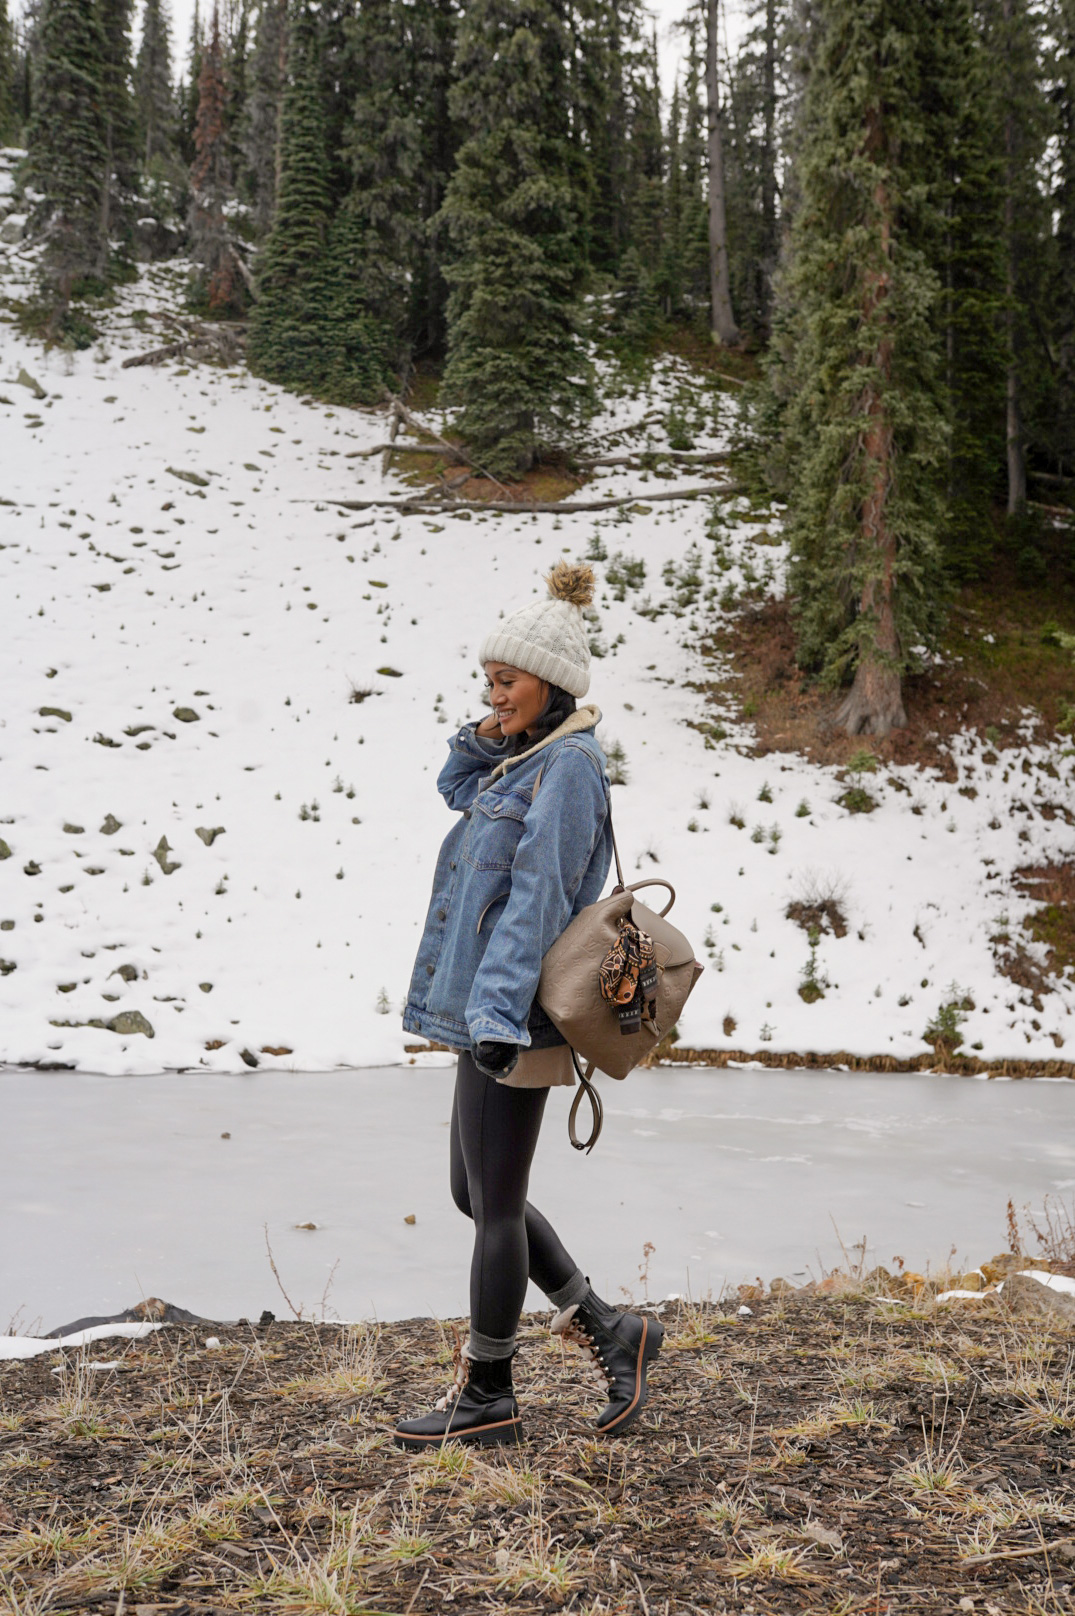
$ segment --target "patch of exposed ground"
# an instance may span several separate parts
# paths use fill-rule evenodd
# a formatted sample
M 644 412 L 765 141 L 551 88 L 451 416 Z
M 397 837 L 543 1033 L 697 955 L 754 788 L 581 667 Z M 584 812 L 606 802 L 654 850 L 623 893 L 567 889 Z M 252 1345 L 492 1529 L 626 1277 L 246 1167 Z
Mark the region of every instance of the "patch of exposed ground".
M 994 934 L 991 939 L 998 970 L 1031 996 L 1031 1004 L 1040 1012 L 1043 1008 L 1043 997 L 1054 990 L 1056 979 L 1075 971 L 1075 864 L 1065 862 L 1047 865 L 1022 867 L 1014 872 L 1013 884 L 1021 895 L 1042 905 L 1023 919 L 1022 930 L 1027 936 L 1014 935 L 1007 926 Z M 1044 963 L 1031 952 L 1026 939 L 1041 945 L 1047 953 Z
M 896 1283 L 826 1284 L 828 1294 L 760 1289 L 725 1306 L 678 1306 L 652 1380 L 652 1400 L 636 1430 L 613 1444 L 593 1437 L 589 1424 L 602 1399 L 574 1355 L 564 1356 L 541 1321 L 526 1320 L 516 1375 L 530 1440 L 522 1450 L 403 1455 L 390 1442 L 391 1419 L 427 1408 L 449 1375 L 449 1345 L 438 1323 L 422 1320 L 368 1328 L 303 1324 L 215 1326 L 220 1345 L 206 1348 L 206 1328 L 168 1327 L 147 1340 L 90 1349 L 111 1366 L 93 1370 L 85 1353 L 63 1352 L 0 1368 L 0 1599 L 9 1612 L 154 1611 L 193 1616 L 219 1612 L 467 1612 L 710 1613 L 953 1612 L 964 1599 L 991 1613 L 1072 1612 L 1075 1583 L 1075 1325 L 1050 1314 L 1013 1315 L 996 1296 L 938 1306 L 929 1288 L 913 1276 Z
M 1075 630 L 1075 602 L 1033 591 L 994 593 L 984 587 L 964 590 L 953 609 L 942 663 L 904 682 L 908 726 L 883 741 L 869 740 L 880 763 L 918 764 L 939 769 L 946 778 L 954 778 L 947 742 L 954 734 L 977 731 L 999 754 L 1026 743 L 1029 708 L 1046 734 L 1070 728 L 1075 720 L 1075 664 L 1051 631 L 1058 615 L 1065 617 L 1062 627 Z M 712 651 L 728 660 L 735 676 L 712 684 L 714 699 L 724 703 L 730 694 L 758 731 L 758 754 L 792 750 L 823 764 L 845 765 L 864 743 L 832 727 L 836 698 L 810 681 L 796 665 L 794 630 L 788 601 L 769 598 L 749 604 L 712 642 Z

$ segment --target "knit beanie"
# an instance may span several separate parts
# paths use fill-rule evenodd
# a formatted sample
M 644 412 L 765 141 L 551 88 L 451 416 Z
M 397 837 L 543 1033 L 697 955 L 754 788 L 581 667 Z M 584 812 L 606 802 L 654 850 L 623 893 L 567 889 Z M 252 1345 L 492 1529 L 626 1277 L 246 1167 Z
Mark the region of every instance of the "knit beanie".
M 582 610 L 593 600 L 594 576 L 590 565 L 559 560 L 545 577 L 549 597 L 526 605 L 507 617 L 483 640 L 479 653 L 479 663 L 497 662 L 510 665 L 560 687 L 578 699 L 585 695 L 589 686 L 590 652 Z

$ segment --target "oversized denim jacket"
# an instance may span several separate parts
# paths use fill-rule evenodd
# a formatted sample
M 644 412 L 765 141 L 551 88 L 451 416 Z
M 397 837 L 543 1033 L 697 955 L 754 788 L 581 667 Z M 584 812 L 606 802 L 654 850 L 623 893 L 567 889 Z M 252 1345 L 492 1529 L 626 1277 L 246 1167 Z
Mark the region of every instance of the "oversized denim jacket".
M 612 852 L 608 782 L 604 755 L 593 734 L 601 712 L 583 707 L 543 743 L 515 758 L 506 755 L 506 744 L 476 736 L 477 721 L 465 725 L 449 742 L 450 754 L 436 782 L 449 807 L 461 815 L 440 848 L 429 907 L 402 1020 L 405 1029 L 462 1050 L 487 1039 L 526 1046 L 562 1041 L 534 1004 L 542 958 L 576 913 L 599 897 L 608 873 Z M 543 1021 L 553 1037 L 531 1036 Z

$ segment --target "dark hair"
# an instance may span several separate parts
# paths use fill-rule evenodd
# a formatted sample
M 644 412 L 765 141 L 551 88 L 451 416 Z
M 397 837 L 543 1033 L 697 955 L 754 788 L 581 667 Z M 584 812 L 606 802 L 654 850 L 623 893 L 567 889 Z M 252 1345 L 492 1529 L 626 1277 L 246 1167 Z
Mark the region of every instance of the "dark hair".
M 532 733 L 523 732 L 514 738 L 513 755 L 525 751 L 547 737 L 577 710 L 576 698 L 560 687 L 550 684 L 548 698 L 537 720 Z

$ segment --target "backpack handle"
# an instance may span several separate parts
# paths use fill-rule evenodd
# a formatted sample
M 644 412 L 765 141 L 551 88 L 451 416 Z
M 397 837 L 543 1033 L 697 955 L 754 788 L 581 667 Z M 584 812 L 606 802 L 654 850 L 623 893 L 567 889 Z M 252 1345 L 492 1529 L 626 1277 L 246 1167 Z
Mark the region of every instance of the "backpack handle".
M 651 878 L 632 884 L 626 889 L 633 893 L 643 888 L 656 885 L 665 888 L 670 894 L 669 900 L 659 913 L 662 918 L 669 912 L 675 901 L 676 893 L 670 882 L 662 878 Z

